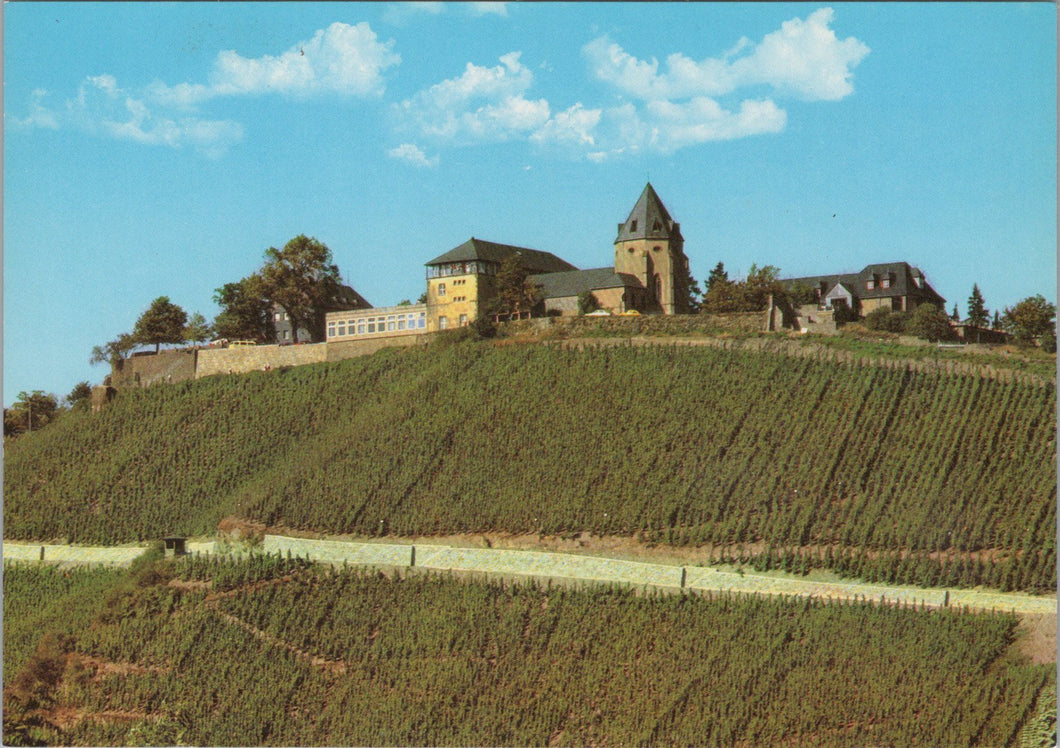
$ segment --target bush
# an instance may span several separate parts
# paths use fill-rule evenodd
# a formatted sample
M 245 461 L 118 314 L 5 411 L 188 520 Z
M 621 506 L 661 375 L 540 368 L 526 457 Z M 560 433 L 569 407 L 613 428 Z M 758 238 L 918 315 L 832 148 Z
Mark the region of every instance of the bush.
M 882 331 L 896 333 L 900 333 L 904 331 L 908 322 L 908 315 L 905 313 L 892 311 L 880 306 L 880 308 L 875 309 L 865 316 L 863 322 L 866 328 L 877 331 Z

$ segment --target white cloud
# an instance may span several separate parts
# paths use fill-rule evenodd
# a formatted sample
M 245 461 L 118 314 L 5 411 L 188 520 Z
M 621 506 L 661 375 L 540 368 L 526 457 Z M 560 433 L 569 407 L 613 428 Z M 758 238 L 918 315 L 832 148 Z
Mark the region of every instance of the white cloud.
M 725 95 L 747 85 L 770 85 L 779 92 L 791 94 L 810 100 L 838 100 L 853 92 L 853 70 L 871 50 L 854 36 L 840 41 L 830 26 L 834 16 L 832 8 L 820 8 L 803 20 L 797 18 L 782 23 L 780 30 L 767 34 L 757 45 L 744 38 L 720 57 L 696 61 L 680 53 L 668 55 L 664 73 L 655 57 L 648 61 L 633 57 L 606 36 L 600 37 L 585 45 L 583 52 L 595 77 L 638 99 L 649 100 Z
M 417 17 L 439 15 L 445 11 L 445 4 L 441 2 L 398 2 L 387 4 L 383 11 L 382 18 L 385 23 L 398 26 L 403 26 Z
M 495 15 L 503 17 L 507 17 L 507 2 L 468 2 L 465 6 L 471 14 L 476 16 Z
M 355 24 L 334 23 L 279 55 L 246 58 L 231 50 L 218 53 L 208 83 L 185 82 L 169 86 L 157 80 L 135 93 L 121 88 L 113 75 L 103 74 L 86 78 L 79 88 L 75 98 L 66 102 L 65 110 L 44 107 L 44 91 L 34 92 L 28 117 L 10 120 L 19 125 L 57 129 L 67 124 L 89 132 L 148 145 L 162 145 L 176 148 L 188 146 L 211 157 L 222 155 L 229 146 L 243 139 L 243 127 L 237 121 L 205 119 L 191 114 L 195 107 L 218 97 L 273 93 L 293 97 L 328 95 L 367 97 L 381 95 L 385 88 L 383 72 L 400 62 L 400 56 L 392 50 L 394 42 L 381 43 L 367 23 Z
M 43 89 L 35 89 L 32 93 L 29 108 L 29 113 L 26 117 L 20 118 L 8 115 L 4 118 L 16 127 L 35 128 L 41 128 L 55 130 L 59 129 L 59 119 L 55 112 L 44 105 L 44 101 L 47 96 L 47 91 Z
M 79 87 L 76 96 L 59 108 L 49 108 L 44 105 L 45 91 L 34 91 L 29 117 L 12 120 L 15 124 L 56 130 L 66 127 L 76 128 L 90 133 L 147 145 L 158 145 L 178 148 L 186 146 L 211 157 L 220 156 L 233 144 L 243 139 L 243 129 L 239 123 L 226 120 L 212 120 L 191 116 L 175 117 L 155 112 L 152 104 L 120 87 L 114 75 L 104 74 L 86 78 Z
M 402 102 L 396 108 L 406 125 L 419 130 L 423 135 L 457 143 L 480 141 L 498 141 L 530 134 L 547 123 L 551 114 L 549 104 L 545 99 L 530 100 L 523 95 L 532 85 L 534 73 L 520 62 L 521 52 L 511 52 L 499 58 L 501 64 L 486 68 L 469 62 L 460 76 L 442 81 Z
M 387 151 L 387 155 L 394 159 L 404 161 L 418 167 L 426 168 L 435 167 L 439 164 L 439 157 L 436 156 L 428 158 L 423 150 L 414 144 L 409 143 L 405 143 Z
M 149 89 L 156 101 L 172 106 L 191 106 L 215 97 L 272 93 L 300 97 L 322 94 L 337 94 L 347 96 L 380 96 L 386 88 L 382 75 L 387 69 L 400 63 L 400 55 L 393 51 L 393 41 L 382 43 L 366 22 L 351 25 L 337 22 L 316 32 L 310 40 L 300 42 L 278 56 L 266 55 L 256 58 L 245 58 L 233 50 L 221 51 L 215 60 L 209 84 L 181 83 L 171 87 L 156 81 Z
M 540 142 L 549 142 L 568 143 L 585 146 L 593 146 L 595 142 L 594 131 L 600 122 L 602 110 L 598 109 L 587 109 L 579 102 L 562 112 L 557 113 L 532 135 L 531 139 Z
M 606 36 L 596 38 L 582 48 L 593 76 L 635 100 L 605 111 L 599 129 L 603 133 L 597 140 L 610 146 L 586 155 L 591 161 L 603 161 L 616 155 L 648 149 L 666 153 L 701 143 L 782 132 L 788 116 L 772 99 L 747 98 L 731 104 L 721 102 L 724 97 L 735 95 L 744 87 L 768 85 L 779 95 L 789 95 L 808 100 L 840 100 L 853 92 L 853 69 L 869 52 L 867 45 L 852 37 L 840 41 L 830 26 L 835 16 L 831 8 L 821 8 L 805 18 L 787 21 L 756 44 L 743 37 L 719 56 L 698 61 L 680 53 L 672 53 L 662 66 L 656 58 L 645 60 L 636 58 Z

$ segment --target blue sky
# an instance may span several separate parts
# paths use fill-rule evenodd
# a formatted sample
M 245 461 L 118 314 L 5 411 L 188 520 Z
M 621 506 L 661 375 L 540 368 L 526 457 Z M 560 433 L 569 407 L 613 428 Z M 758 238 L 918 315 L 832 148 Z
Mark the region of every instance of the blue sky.
M 213 319 L 213 290 L 257 270 L 267 249 L 304 232 L 328 244 L 345 279 L 377 307 L 416 298 L 425 287 L 423 263 L 473 236 L 551 251 L 582 268 L 612 265 L 615 234 L 649 178 L 682 229 L 693 275 L 702 280 L 719 260 L 737 278 L 753 263 L 777 265 L 786 277 L 856 270 L 869 263 L 906 260 L 922 268 L 935 288 L 963 313 L 974 282 L 993 311 L 1037 293 L 1056 300 L 1056 7 L 1052 4 L 645 4 L 25 3 L 4 5 L 4 404 L 30 388 L 66 395 L 77 381 L 101 382 L 106 367 L 88 365 L 91 348 L 127 330 L 158 295 Z

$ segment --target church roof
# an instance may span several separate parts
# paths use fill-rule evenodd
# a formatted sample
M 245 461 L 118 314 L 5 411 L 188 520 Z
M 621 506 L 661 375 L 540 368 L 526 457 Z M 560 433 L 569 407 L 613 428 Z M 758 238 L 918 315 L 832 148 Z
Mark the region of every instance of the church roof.
M 514 254 L 521 256 L 523 268 L 532 273 L 548 273 L 575 270 L 575 266 L 548 252 L 487 241 L 472 237 L 468 241 L 425 263 L 427 266 L 459 262 L 481 261 L 499 263 Z
M 645 187 L 637 202 L 625 222 L 618 225 L 618 235 L 615 242 L 635 239 L 668 239 L 680 237 L 680 225 L 673 220 L 649 181 Z
M 533 275 L 529 277 L 530 282 L 540 286 L 546 299 L 578 296 L 582 292 L 612 288 L 631 287 L 642 288 L 641 283 L 634 276 L 624 273 L 616 273 L 614 267 L 599 268 Z

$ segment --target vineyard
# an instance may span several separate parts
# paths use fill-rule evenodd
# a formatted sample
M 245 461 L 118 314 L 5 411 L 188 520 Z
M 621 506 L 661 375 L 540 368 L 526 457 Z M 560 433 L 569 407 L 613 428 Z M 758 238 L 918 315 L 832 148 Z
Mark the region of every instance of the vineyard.
M 766 564 L 832 568 L 896 583 L 990 584 L 1008 589 L 1055 589 L 1056 466 L 1055 385 L 859 362 L 846 363 L 742 349 L 614 346 L 566 350 L 545 346 L 464 343 L 409 351 L 388 351 L 349 361 L 125 391 L 101 414 L 76 414 L 7 446 L 3 522 L 7 538 L 102 543 L 210 533 L 229 514 L 281 528 L 375 537 L 494 532 L 628 536 L 647 543 L 712 547 Z
M 143 564 L 113 582 L 95 616 L 84 617 L 78 635 L 42 641 L 5 693 L 4 742 L 97 745 L 585 745 L 590 744 L 1005 745 L 1049 738 L 1054 727 L 1055 675 L 1051 666 L 1029 666 L 1010 650 L 1018 622 L 1012 615 L 730 595 L 639 594 L 614 588 L 462 580 L 429 572 L 399 576 L 311 565 L 275 555 L 241 560 L 201 557 Z M 27 614 L 42 587 L 58 591 L 54 569 L 9 565 L 4 576 L 5 629 Z M 85 598 L 99 598 L 96 572 L 77 571 Z

